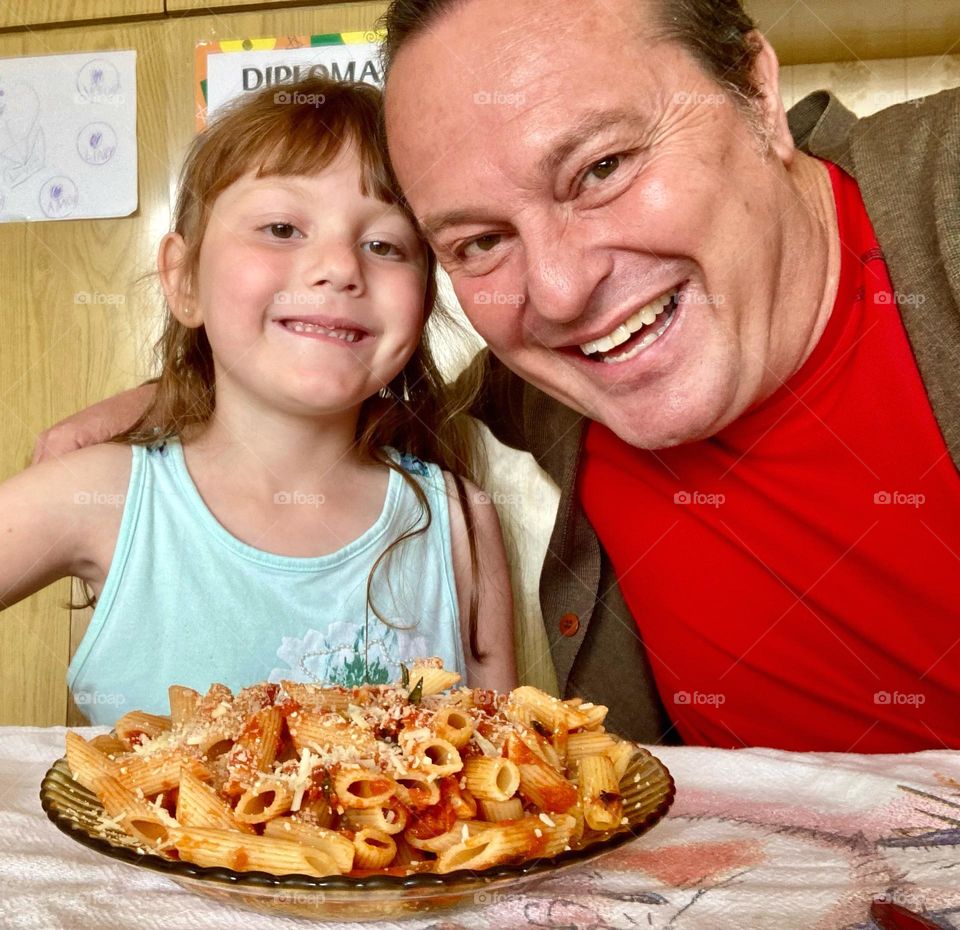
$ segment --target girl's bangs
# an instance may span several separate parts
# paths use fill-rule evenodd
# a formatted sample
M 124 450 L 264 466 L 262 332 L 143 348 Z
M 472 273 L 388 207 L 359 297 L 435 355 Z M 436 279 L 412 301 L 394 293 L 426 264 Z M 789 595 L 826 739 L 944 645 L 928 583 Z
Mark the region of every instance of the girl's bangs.
M 370 126 L 364 126 L 355 113 L 325 112 L 323 106 L 309 107 L 301 105 L 293 109 L 289 117 L 264 127 L 256 143 L 247 153 L 247 171 L 252 171 L 259 177 L 315 174 L 328 168 L 346 148 L 358 152 L 361 166 L 361 191 L 366 196 L 373 196 L 389 205 L 400 202 L 390 171 L 379 148 L 370 138 Z

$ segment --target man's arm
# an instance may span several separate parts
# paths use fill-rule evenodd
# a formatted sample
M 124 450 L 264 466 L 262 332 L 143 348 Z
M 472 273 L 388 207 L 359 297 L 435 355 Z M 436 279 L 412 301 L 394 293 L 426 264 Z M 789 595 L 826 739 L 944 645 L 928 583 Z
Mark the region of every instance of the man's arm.
M 60 457 L 70 452 L 109 440 L 113 436 L 132 426 L 146 411 L 153 399 L 156 388 L 155 383 L 147 383 L 138 387 L 107 398 L 61 421 L 40 434 L 35 445 L 32 460 L 33 464 Z

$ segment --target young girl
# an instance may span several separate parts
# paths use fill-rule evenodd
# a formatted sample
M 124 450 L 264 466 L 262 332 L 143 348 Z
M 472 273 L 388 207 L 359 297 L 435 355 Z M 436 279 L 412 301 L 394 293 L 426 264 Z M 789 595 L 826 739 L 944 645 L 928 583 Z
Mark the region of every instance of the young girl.
M 467 447 L 447 407 L 423 329 L 435 301 L 434 259 L 421 240 L 388 168 L 378 130 L 379 93 L 370 87 L 312 79 L 247 98 L 198 135 L 184 165 L 173 230 L 159 245 L 158 271 L 170 314 L 161 340 L 162 370 L 150 410 L 114 443 L 91 447 L 33 467 L 0 486 L 0 606 L 8 606 L 67 574 L 84 579 L 96 598 L 95 616 L 69 668 L 68 682 L 78 706 L 97 724 L 135 707 L 164 713 L 167 685 L 180 682 L 203 691 L 215 680 L 237 687 L 270 677 L 352 684 L 393 680 L 402 661 L 435 654 L 475 686 L 505 689 L 515 686 L 510 589 L 496 511 L 474 487 L 451 473 L 468 466 Z

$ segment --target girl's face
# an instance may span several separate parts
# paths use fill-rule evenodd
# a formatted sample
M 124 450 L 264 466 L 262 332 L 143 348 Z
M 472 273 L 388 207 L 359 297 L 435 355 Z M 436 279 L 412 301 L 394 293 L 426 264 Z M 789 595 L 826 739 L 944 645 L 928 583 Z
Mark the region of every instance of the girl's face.
M 398 375 L 420 340 L 424 318 L 426 256 L 413 226 L 400 210 L 360 191 L 360 161 L 352 148 L 345 148 L 331 165 L 315 175 L 258 177 L 248 173 L 222 192 L 214 203 L 202 244 L 191 296 L 170 303 L 179 320 L 189 326 L 204 325 L 214 354 L 218 404 L 232 397 L 295 415 L 326 416 L 359 413 L 360 404 Z

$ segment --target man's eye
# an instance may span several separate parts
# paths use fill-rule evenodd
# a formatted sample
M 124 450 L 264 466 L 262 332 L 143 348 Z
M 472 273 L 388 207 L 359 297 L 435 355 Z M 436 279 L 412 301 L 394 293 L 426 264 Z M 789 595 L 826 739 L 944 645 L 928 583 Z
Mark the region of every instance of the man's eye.
M 274 238 L 283 239 L 290 239 L 295 237 L 295 235 L 299 234 L 299 230 L 293 225 L 289 223 L 274 223 L 266 227 Z
M 612 155 L 604 158 L 593 164 L 585 173 L 585 179 L 591 177 L 601 180 L 604 180 L 614 173 L 621 165 L 621 157 L 618 155 Z
M 403 253 L 397 246 L 392 243 L 382 240 L 374 240 L 364 244 L 364 247 L 374 254 L 381 257 L 401 257 Z
M 502 236 L 498 234 L 487 234 L 468 241 L 462 248 L 462 253 L 464 257 L 474 256 L 489 252 L 501 242 Z

